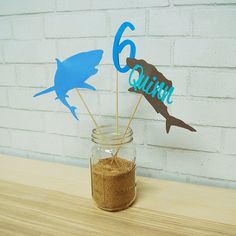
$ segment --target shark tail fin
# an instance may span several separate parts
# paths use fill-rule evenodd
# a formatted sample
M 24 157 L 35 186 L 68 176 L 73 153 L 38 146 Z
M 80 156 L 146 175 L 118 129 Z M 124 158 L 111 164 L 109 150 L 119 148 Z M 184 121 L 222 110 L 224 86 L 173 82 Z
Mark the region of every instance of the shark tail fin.
M 53 86 L 51 87 L 46 89 L 34 95 L 33 97 L 36 97 L 47 93 L 51 92 L 55 90 L 55 87 Z
M 71 106 L 70 109 L 71 112 L 74 117 L 78 120 L 78 118 L 75 111 L 76 109 L 76 107 L 75 106 Z
M 196 132 L 196 130 L 192 127 L 181 120 L 176 118 L 172 116 L 170 116 L 166 121 L 166 132 L 169 133 L 171 126 L 176 126 L 184 128 L 189 130 L 193 132 Z

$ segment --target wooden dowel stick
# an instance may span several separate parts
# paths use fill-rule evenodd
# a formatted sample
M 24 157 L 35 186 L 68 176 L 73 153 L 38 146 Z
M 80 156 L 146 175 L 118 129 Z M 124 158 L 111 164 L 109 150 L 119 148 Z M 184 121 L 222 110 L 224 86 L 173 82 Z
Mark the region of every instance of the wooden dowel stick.
M 95 119 L 89 109 L 84 99 L 83 98 L 82 94 L 80 93 L 79 89 L 76 89 L 77 92 L 79 96 L 87 110 L 94 123 L 97 129 L 98 127 L 98 125 Z
M 116 71 L 116 131 L 118 135 L 118 129 L 119 123 L 118 119 L 119 115 L 119 112 L 118 103 L 119 105 L 118 100 L 119 102 L 118 97 L 118 89 L 119 91 L 118 84 L 118 71 Z
M 137 110 L 143 96 L 144 95 L 140 94 L 138 101 L 132 114 L 129 120 L 128 124 L 126 128 L 120 144 L 118 147 L 118 148 L 114 156 L 115 157 L 117 157 L 117 155 L 120 149 L 123 142 L 123 138 L 124 139 L 129 128 L 132 121 Z

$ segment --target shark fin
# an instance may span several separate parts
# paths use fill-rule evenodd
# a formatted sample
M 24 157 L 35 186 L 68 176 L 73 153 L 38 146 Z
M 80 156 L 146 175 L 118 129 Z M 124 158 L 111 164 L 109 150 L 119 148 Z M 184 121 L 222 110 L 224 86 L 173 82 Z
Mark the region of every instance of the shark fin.
M 65 98 L 69 98 L 69 95 L 65 95 Z M 58 100 L 60 98 L 56 97 L 55 100 Z
M 57 67 L 58 68 L 62 66 L 62 62 L 58 59 L 56 57 Z
M 83 83 L 83 85 L 79 88 L 86 88 L 87 89 L 96 90 L 96 88 L 89 84 L 85 83 Z
M 166 132 L 169 133 L 171 125 L 172 126 L 176 126 L 184 128 L 189 130 L 193 132 L 196 132 L 196 130 L 192 127 L 181 120 L 176 118 L 172 116 L 170 116 L 166 121 Z
M 33 97 L 36 97 L 47 93 L 51 92 L 55 90 L 55 87 L 53 86 L 51 87 L 46 89 L 34 95 Z
M 78 118 L 75 111 L 76 109 L 76 107 L 75 106 L 71 106 L 70 109 L 71 112 L 74 117 L 78 120 Z

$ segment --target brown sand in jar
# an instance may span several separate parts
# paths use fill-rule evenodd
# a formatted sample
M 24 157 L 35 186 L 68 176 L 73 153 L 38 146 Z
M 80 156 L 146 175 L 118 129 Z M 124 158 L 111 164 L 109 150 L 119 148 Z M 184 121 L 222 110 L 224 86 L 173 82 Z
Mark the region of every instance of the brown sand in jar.
M 105 210 L 112 211 L 122 210 L 128 208 L 132 204 L 135 199 L 136 192 L 135 185 L 135 167 L 134 162 L 117 157 L 113 158 L 100 159 L 97 163 L 92 165 L 92 194 L 93 198 L 97 205 L 99 207 Z

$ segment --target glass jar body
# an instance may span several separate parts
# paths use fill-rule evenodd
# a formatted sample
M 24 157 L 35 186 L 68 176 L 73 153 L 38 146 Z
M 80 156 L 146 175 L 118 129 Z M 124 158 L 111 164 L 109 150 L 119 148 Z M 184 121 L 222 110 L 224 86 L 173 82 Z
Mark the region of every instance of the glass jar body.
M 92 196 L 97 206 L 102 209 L 109 211 L 116 211 L 128 208 L 134 201 L 136 196 L 135 173 L 135 167 L 136 153 L 135 146 L 132 141 L 133 139 L 132 134 L 133 134 L 131 129 L 124 134 L 124 127 L 119 127 L 120 132 L 117 132 L 115 127 L 111 126 L 102 126 L 92 132 L 96 132 L 97 136 L 92 133 L 92 140 L 94 144 L 91 150 L 90 169 L 91 167 L 91 180 Z

